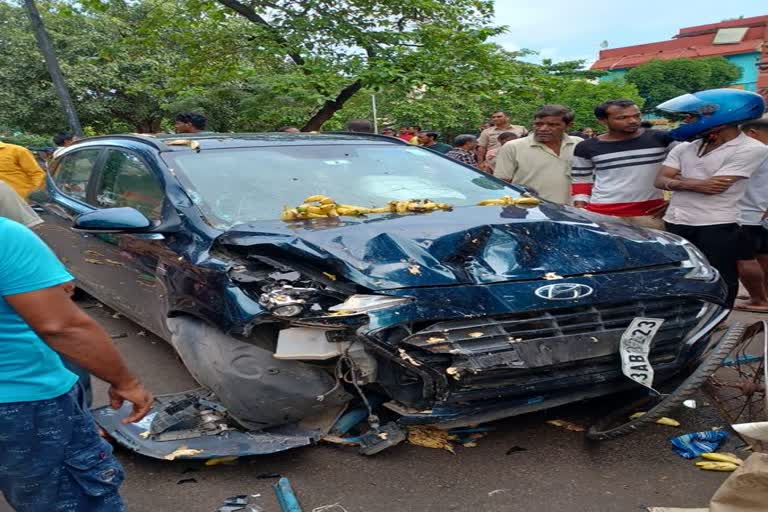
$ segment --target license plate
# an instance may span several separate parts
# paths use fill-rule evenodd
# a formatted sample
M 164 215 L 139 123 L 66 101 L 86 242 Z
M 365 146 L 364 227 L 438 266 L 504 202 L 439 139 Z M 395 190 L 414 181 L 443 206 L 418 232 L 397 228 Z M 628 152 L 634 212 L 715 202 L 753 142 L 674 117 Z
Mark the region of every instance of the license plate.
M 644 386 L 653 389 L 654 370 L 649 360 L 649 353 L 653 339 L 663 323 L 664 319 L 636 317 L 621 337 L 620 344 L 620 352 L 622 364 L 622 371 L 627 377 Z

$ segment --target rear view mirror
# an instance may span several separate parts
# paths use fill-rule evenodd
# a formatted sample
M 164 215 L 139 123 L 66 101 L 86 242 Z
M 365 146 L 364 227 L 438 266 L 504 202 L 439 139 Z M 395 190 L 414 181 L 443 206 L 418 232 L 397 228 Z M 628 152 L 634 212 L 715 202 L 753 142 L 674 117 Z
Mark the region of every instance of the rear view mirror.
M 152 222 L 144 215 L 136 209 L 128 207 L 121 207 L 97 210 L 80 215 L 74 220 L 73 228 L 78 231 L 95 232 L 147 232 L 152 226 Z

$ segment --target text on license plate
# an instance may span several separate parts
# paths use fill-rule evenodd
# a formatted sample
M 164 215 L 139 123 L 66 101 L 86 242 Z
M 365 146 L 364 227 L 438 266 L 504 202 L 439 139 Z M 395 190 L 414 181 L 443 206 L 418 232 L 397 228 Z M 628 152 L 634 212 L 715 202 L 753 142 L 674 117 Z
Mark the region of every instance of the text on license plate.
M 654 371 L 649 359 L 649 353 L 653 339 L 665 320 L 663 319 L 636 317 L 622 335 L 620 342 L 620 352 L 622 364 L 622 372 L 629 378 L 648 388 L 652 389 L 654 375 Z

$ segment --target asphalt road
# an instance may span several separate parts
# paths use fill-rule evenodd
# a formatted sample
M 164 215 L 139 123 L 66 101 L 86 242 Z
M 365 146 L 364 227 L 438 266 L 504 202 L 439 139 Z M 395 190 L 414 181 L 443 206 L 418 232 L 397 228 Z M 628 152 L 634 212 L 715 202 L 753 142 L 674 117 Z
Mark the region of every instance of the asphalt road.
M 131 512 L 183 511 L 188 512 L 214 512 L 226 497 L 236 495 L 261 495 L 252 500 L 269 512 L 279 510 L 272 487 L 277 479 L 264 477 L 273 473 L 289 477 L 305 512 L 381 512 L 508 511 L 619 512 L 644 511 L 649 506 L 703 507 L 728 474 L 700 471 L 671 451 L 668 438 L 682 433 L 703 430 L 724 424 L 711 407 L 683 411 L 677 418 L 684 424 L 679 429 L 655 425 L 635 435 L 596 446 L 586 444 L 583 435 L 546 424 L 546 419 L 563 418 L 580 422 L 595 408 L 588 403 L 494 423 L 495 430 L 472 448 L 457 447 L 456 453 L 402 444 L 371 458 L 358 455 L 355 448 L 322 445 L 210 467 L 188 462 L 159 462 L 118 449 L 118 455 L 126 469 L 127 481 L 121 490 Z M 123 318 L 113 318 L 112 312 L 99 306 L 87 309 L 114 335 L 127 335 L 114 340 L 134 370 L 156 394 L 175 392 L 197 387 L 168 345 Z M 105 383 L 95 382 L 96 404 L 105 404 Z M 0 501 L 0 512 L 11 511 Z M 740 318 L 757 320 L 757 314 Z M 320 508 L 338 503 L 336 507 Z

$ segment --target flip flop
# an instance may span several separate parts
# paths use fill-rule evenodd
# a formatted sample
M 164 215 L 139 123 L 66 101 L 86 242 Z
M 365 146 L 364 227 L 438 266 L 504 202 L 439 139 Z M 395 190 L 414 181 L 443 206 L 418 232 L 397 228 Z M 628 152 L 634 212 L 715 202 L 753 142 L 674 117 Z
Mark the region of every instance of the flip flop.
M 743 295 L 737 295 L 737 300 L 746 300 L 750 299 L 750 297 L 749 295 L 745 295 L 741 294 Z

